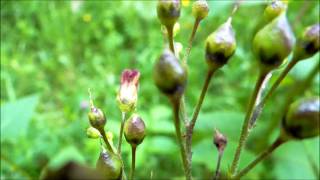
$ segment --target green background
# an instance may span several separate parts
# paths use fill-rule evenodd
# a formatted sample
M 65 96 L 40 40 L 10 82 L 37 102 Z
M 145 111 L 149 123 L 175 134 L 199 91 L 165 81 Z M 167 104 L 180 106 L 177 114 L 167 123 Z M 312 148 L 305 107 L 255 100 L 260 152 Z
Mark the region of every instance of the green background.
M 121 73 L 125 68 L 137 68 L 141 73 L 137 111 L 145 121 L 147 129 L 147 136 L 142 144 L 138 148 L 136 173 L 137 179 L 183 178 L 178 146 L 175 137 L 171 111 L 167 98 L 160 93 L 155 86 L 152 77 L 153 65 L 162 52 L 164 44 L 159 21 L 156 16 L 156 1 L 100 1 L 76 2 L 63 1 L 59 2 L 49 1 L 1 1 L 1 179 L 20 178 L 37 178 L 48 168 L 57 168 L 71 160 L 94 167 L 99 154 L 99 141 L 86 138 L 86 128 L 90 125 L 87 119 L 88 105 L 87 89 L 91 88 L 96 105 L 105 111 L 108 121 L 105 129 L 114 134 L 114 143 L 117 142 L 121 113 L 117 106 L 116 99 Z M 193 175 L 199 179 L 212 178 L 218 153 L 212 143 L 213 128 L 217 128 L 228 137 L 228 145 L 222 161 L 222 169 L 225 173 L 230 166 L 237 143 L 247 104 L 258 74 L 257 64 L 251 50 L 251 42 L 255 28 L 262 16 L 266 1 L 243 2 L 233 19 L 233 26 L 236 33 L 237 49 L 229 64 L 217 72 L 211 84 L 196 125 L 193 144 Z M 271 157 L 264 161 L 245 177 L 251 179 L 267 178 L 288 179 L 315 179 L 308 156 L 319 166 L 319 137 L 300 142 L 292 141 L 279 148 Z M 260 152 L 275 139 L 280 129 L 278 125 L 282 115 L 280 111 L 287 94 L 299 84 L 299 80 L 303 79 L 319 59 L 319 53 L 309 60 L 299 63 L 290 73 L 266 107 L 262 116 L 251 135 L 241 160 L 240 167 L 244 167 Z M 201 24 L 196 36 L 189 60 L 189 78 L 186 93 L 187 113 L 191 115 L 202 87 L 207 70 L 207 66 L 204 59 L 204 42 L 207 36 L 227 19 L 232 9 L 233 1 L 209 1 L 210 9 L 209 15 Z M 301 14 L 301 9 L 306 7 L 303 0 L 290 2 L 287 15 L 295 35 L 301 34 L 302 28 L 319 22 L 319 1 L 310 1 L 305 12 Z M 174 39 L 186 46 L 194 21 L 191 11 L 191 2 L 184 2 L 180 21 L 181 30 Z M 312 84 L 300 97 L 319 95 L 319 74 Z M 123 145 L 123 157 L 128 171 L 130 164 L 130 147 L 124 140 Z M 283 67 L 275 71 L 271 80 L 272 84 Z M 271 122 L 275 122 L 276 126 L 270 126 Z

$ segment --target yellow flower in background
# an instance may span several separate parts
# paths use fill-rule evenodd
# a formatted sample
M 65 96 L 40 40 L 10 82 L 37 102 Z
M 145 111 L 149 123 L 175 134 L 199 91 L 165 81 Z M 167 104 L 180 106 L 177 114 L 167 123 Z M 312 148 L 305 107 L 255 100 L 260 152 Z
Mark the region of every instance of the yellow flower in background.
M 87 13 L 83 15 L 82 18 L 84 22 L 89 23 L 92 19 L 92 18 L 91 14 Z
M 182 0 L 182 6 L 186 7 L 189 6 L 190 2 L 190 0 Z

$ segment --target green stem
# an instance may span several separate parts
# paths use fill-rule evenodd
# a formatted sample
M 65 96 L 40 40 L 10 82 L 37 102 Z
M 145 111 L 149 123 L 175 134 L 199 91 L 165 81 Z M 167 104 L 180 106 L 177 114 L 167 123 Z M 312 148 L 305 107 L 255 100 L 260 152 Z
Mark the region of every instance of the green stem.
M 201 107 L 205 97 L 207 91 L 211 80 L 214 73 L 219 68 L 214 68 L 216 69 L 209 70 L 206 77 L 205 82 L 202 89 L 201 93 L 196 106 L 191 120 L 188 127 L 187 126 L 186 141 L 186 145 L 187 151 L 190 156 L 191 152 L 191 148 L 193 131 L 197 118 L 201 109 Z M 191 160 L 191 157 L 190 158 Z
M 243 124 L 239 141 L 234 157 L 231 167 L 230 172 L 231 176 L 235 174 L 236 170 L 237 170 L 240 157 L 243 147 L 244 146 L 246 141 L 249 134 L 249 129 L 250 121 L 249 121 L 254 109 L 258 96 L 259 93 L 263 83 L 268 74 L 269 73 L 260 73 L 259 77 L 256 83 L 252 96 L 251 96 L 247 112 Z
M 180 103 L 181 97 L 172 97 L 171 100 L 173 107 L 174 118 L 174 122 L 177 139 L 180 149 L 181 156 L 183 164 L 186 180 L 190 180 L 192 179 L 191 170 L 191 166 L 189 161 L 188 160 L 186 150 L 184 145 L 180 127 L 180 116 L 179 118 Z
M 182 62 L 185 64 L 187 64 L 187 60 L 190 54 L 192 46 L 193 41 L 197 30 L 200 23 L 201 19 L 199 19 L 197 18 L 194 23 L 194 24 L 191 35 L 190 35 L 188 43 L 188 47 L 187 48 Z
M 223 155 L 223 151 L 219 151 L 218 159 L 215 173 L 213 180 L 218 180 L 219 176 L 219 172 L 221 161 Z
M 276 116 L 280 118 L 276 118 L 270 122 L 266 130 L 266 133 L 264 133 L 264 137 L 270 137 L 274 129 L 277 129 L 274 127 L 278 126 L 278 120 L 285 114 L 282 112 L 287 112 L 287 109 L 292 102 L 293 102 L 294 98 L 298 96 L 299 95 L 303 94 L 305 90 L 308 88 L 319 71 L 320 62 L 318 61 L 311 71 L 309 73 L 306 78 L 302 80 L 295 83 L 295 84 L 299 84 L 299 86 L 295 86 L 289 93 L 287 96 L 285 101 L 281 108 L 282 110 L 279 111 L 280 114 Z
M 235 179 L 239 179 L 251 170 L 260 162 L 270 155 L 274 150 L 286 141 L 281 139 L 282 138 L 278 138 L 276 141 L 263 152 L 253 161 L 246 167 L 242 170 L 236 175 L 232 178 Z
M 134 178 L 135 166 L 136 152 L 136 146 L 134 145 L 130 146 L 132 147 L 132 163 L 130 175 L 130 180 L 133 180 Z
M 173 53 L 174 55 L 175 53 L 174 47 L 173 32 L 173 26 L 167 26 L 166 29 L 167 27 L 168 37 L 169 45 L 170 49 Z
M 108 150 L 113 153 L 114 153 L 114 152 L 106 136 L 104 129 L 98 129 L 106 145 Z
M 121 146 L 122 142 L 123 132 L 124 125 L 126 118 L 126 113 L 124 112 L 122 112 L 122 118 L 120 130 L 119 135 L 118 148 L 117 148 L 119 156 L 121 153 Z
M 261 101 L 256 107 L 253 114 L 250 119 L 250 126 L 252 127 L 255 123 L 256 121 L 259 117 L 266 103 L 271 97 L 275 91 L 279 86 L 282 81 L 287 75 L 292 68 L 296 65 L 298 61 L 294 59 L 286 66 L 286 67 L 279 76 L 275 82 L 271 87 L 270 89 L 265 96 Z

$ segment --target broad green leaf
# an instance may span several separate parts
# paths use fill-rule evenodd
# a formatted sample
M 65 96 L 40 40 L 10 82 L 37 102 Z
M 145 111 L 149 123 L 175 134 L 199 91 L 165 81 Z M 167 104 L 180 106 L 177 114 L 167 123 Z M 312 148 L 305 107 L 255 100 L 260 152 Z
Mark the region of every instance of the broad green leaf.
M 290 179 L 294 180 L 294 179 L 298 180 L 303 179 L 316 179 L 316 178 L 312 170 L 312 166 L 310 164 L 306 150 L 309 152 L 313 161 L 319 169 L 319 139 L 318 137 L 310 140 L 305 140 L 305 142 L 297 141 L 291 141 L 281 146 L 274 152 L 274 156 L 276 159 L 272 172 L 276 179 Z M 303 144 L 303 143 L 306 143 L 306 149 Z
M 13 102 L 10 102 L 1 106 L 1 141 L 9 139 L 13 139 L 26 133 L 30 119 L 31 119 L 39 100 L 39 96 L 35 94 L 17 100 Z
M 168 154 L 173 153 L 175 149 L 178 150 L 178 146 L 171 138 L 165 137 L 155 137 L 151 139 L 150 140 L 148 144 L 148 151 L 154 154 Z

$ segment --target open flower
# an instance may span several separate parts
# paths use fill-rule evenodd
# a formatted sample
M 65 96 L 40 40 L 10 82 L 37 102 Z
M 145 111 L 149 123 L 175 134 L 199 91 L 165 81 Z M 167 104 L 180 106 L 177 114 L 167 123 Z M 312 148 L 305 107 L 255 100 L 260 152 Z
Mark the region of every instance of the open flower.
M 134 110 L 136 106 L 137 100 L 137 92 L 140 74 L 137 70 L 133 70 L 127 69 L 122 72 L 121 81 L 121 83 L 117 98 L 120 110 L 123 112 L 129 112 Z

